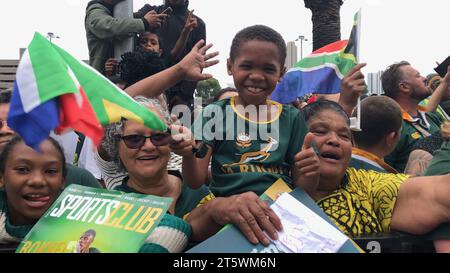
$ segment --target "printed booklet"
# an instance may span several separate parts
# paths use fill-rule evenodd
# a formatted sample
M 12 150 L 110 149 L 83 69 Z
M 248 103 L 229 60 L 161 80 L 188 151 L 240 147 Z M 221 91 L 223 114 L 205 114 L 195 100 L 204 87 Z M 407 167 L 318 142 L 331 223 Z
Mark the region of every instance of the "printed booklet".
M 51 207 L 36 224 L 18 247 L 16 253 L 79 253 L 83 252 L 96 253 L 137 253 L 145 240 L 159 223 L 171 204 L 172 199 L 155 196 L 97 189 L 78 185 L 69 185 Z

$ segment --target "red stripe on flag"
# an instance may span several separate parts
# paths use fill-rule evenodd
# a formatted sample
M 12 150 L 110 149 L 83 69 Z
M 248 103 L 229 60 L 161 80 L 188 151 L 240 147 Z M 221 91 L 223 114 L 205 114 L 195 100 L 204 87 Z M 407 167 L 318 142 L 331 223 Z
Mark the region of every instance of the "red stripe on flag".
M 345 48 L 347 46 L 348 42 L 348 40 L 341 40 L 327 45 L 313 52 L 312 54 L 317 54 L 322 53 L 333 52 L 338 51 Z
M 60 112 L 60 124 L 55 130 L 56 133 L 64 132 L 66 129 L 71 128 L 78 132 L 79 132 L 90 138 L 93 142 L 95 146 L 98 146 L 103 136 L 103 129 L 97 118 L 97 117 L 84 92 L 80 86 L 79 94 L 74 94 L 70 93 L 59 96 Z

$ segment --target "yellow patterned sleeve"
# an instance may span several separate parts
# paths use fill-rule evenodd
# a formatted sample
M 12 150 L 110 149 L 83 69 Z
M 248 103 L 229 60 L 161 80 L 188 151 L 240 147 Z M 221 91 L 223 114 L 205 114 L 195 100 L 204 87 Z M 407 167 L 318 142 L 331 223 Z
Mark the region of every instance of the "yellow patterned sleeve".
M 373 204 L 373 208 L 375 213 L 381 224 L 383 232 L 390 232 L 390 227 L 392 215 L 395 204 L 398 194 L 400 186 L 409 176 L 402 174 L 392 174 L 372 172 L 367 172 L 368 177 L 368 181 L 371 181 L 371 196 Z

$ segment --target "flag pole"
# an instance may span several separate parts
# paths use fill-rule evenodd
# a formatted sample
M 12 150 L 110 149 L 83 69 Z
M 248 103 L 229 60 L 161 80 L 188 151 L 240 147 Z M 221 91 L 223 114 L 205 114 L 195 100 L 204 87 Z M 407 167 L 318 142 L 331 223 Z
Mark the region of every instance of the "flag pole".
M 358 97 L 356 108 L 356 117 L 351 117 L 350 120 L 350 126 L 351 130 L 356 131 L 361 131 L 360 118 L 361 120 L 361 97 Z M 359 63 L 360 59 L 360 40 L 361 20 L 361 9 L 357 12 L 356 25 L 356 53 L 355 58 L 356 56 L 356 63 Z
M 128 18 L 133 18 L 133 0 L 126 0 L 116 4 L 114 7 L 114 17 L 119 18 L 125 17 Z M 123 40 L 114 44 L 114 56 L 119 62 L 123 53 L 134 51 L 133 50 L 134 43 L 133 37 L 130 37 Z

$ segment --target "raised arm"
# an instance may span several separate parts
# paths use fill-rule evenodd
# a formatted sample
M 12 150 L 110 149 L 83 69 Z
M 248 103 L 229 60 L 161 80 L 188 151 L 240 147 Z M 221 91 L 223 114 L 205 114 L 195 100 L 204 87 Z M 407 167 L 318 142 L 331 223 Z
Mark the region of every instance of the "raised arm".
M 203 40 L 197 43 L 188 55 L 187 55 L 178 63 L 173 66 L 138 82 L 129 87 L 124 91 L 133 97 L 139 95 L 150 97 L 156 97 L 163 93 L 167 89 L 173 86 L 178 82 L 182 80 L 199 81 L 205 80 L 211 78 L 211 74 L 202 73 L 202 69 L 209 67 L 218 63 L 218 60 L 209 60 L 217 56 L 219 53 L 217 52 L 206 54 L 207 50 L 211 48 L 213 44 L 205 45 Z
M 367 64 L 361 63 L 352 68 L 342 80 L 341 85 L 341 91 L 338 103 L 342 106 L 348 115 L 351 116 L 354 108 L 356 107 L 358 99 L 364 91 L 366 87 L 364 79 L 364 75 L 362 74 L 361 69 Z
M 396 203 L 394 209 L 391 222 L 391 229 L 405 232 L 413 234 L 424 234 L 432 230 L 442 223 L 450 221 L 450 191 L 450 174 L 439 176 L 419 177 L 411 178 L 404 182 L 400 187 Z
M 426 106 L 425 106 L 427 111 L 435 112 L 439 104 L 443 99 L 444 98 L 448 98 L 448 97 L 450 93 L 450 65 L 445 76 L 441 81 L 439 85 L 433 93 L 428 102 Z
M 86 19 L 86 26 L 94 35 L 100 39 L 106 39 L 117 38 L 121 36 L 124 37 L 130 33 L 141 33 L 145 31 L 145 26 L 144 19 L 126 18 L 117 18 L 113 17 L 109 14 L 103 9 L 97 8 L 93 8 L 87 12 Z
M 193 15 L 193 10 L 191 10 L 188 15 L 186 21 L 185 25 L 183 29 L 180 34 L 180 35 L 174 47 L 171 51 L 171 53 L 172 59 L 177 60 L 185 47 L 190 34 L 193 29 L 197 27 L 198 23 L 197 24 L 197 20 Z
M 173 152 L 183 157 L 182 168 L 183 182 L 191 188 L 196 189 L 200 187 L 208 181 L 208 167 L 212 154 L 212 150 L 208 145 L 208 150 L 206 154 L 203 158 L 197 158 L 193 152 L 193 148 L 199 148 L 194 139 L 192 132 L 187 128 L 181 125 L 176 124 L 170 126 L 172 138 L 171 148 Z

